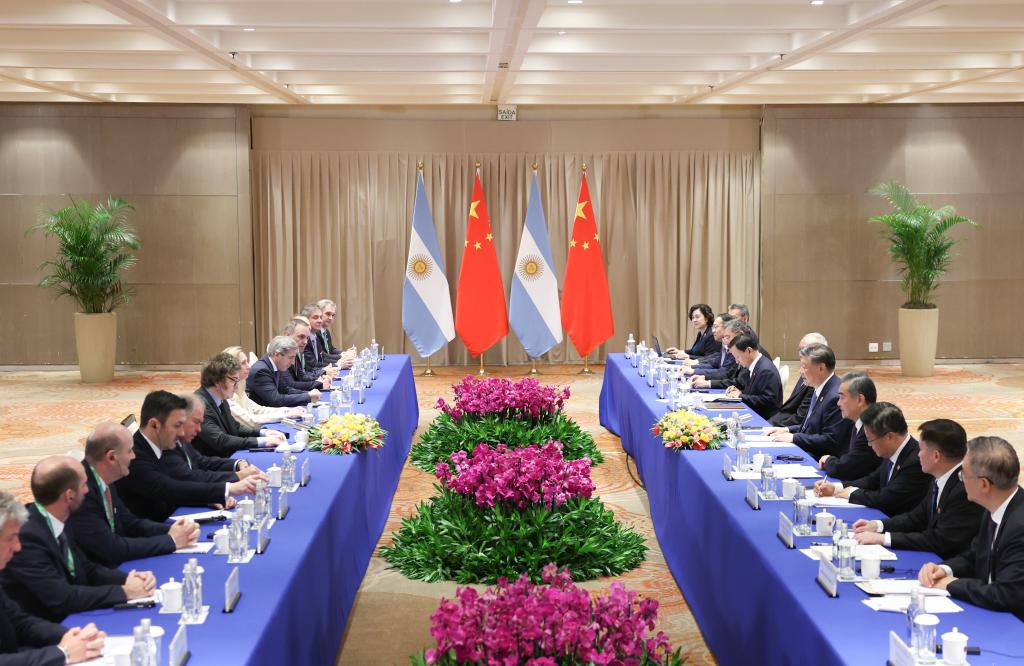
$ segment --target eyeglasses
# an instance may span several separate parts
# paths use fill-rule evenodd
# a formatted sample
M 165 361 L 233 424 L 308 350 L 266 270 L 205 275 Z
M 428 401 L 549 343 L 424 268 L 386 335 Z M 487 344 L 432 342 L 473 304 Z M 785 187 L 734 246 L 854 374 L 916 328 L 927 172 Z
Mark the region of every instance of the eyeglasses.
M 991 484 L 992 482 L 991 478 L 986 476 L 980 475 L 982 476 L 976 475 L 965 475 L 962 468 L 958 472 L 958 477 L 961 483 L 964 481 L 965 477 L 970 478 L 979 479 L 983 479 L 988 480 Z
M 885 433 L 878 435 L 876 438 L 872 439 L 868 439 L 866 438 L 869 444 L 871 444 L 885 437 L 889 434 L 892 434 L 890 433 Z
M 236 384 L 240 381 L 239 377 L 228 376 L 225 378 Z

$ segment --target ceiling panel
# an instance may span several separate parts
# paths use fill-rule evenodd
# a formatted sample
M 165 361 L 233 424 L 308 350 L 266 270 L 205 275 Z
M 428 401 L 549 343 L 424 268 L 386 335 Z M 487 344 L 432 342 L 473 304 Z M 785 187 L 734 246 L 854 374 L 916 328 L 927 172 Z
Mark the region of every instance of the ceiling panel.
M 3 0 L 0 4 L 0 100 L 314 104 L 756 104 L 783 103 L 1018 102 L 1024 99 L 1024 0 L 826 0 L 819 6 L 804 0 L 584 0 L 577 5 L 564 0 L 310 0 Z

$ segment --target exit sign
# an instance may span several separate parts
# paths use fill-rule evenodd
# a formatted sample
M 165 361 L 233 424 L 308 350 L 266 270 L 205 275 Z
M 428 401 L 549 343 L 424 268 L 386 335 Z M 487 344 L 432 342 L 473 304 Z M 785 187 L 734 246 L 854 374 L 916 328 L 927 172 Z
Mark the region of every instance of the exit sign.
M 498 105 L 497 118 L 500 121 L 515 121 L 517 118 L 517 105 Z

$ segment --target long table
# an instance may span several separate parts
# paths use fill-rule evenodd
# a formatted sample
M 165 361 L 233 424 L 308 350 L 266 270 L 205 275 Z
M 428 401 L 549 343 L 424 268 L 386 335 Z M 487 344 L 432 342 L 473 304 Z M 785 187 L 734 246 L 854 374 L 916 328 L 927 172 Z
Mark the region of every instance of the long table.
M 861 602 L 868 596 L 853 584 L 841 583 L 839 598 L 828 598 L 815 581 L 818 564 L 796 550 L 787 550 L 776 536 L 779 510 L 791 514 L 791 501 L 767 502 L 756 512 L 745 503 L 746 482 L 725 480 L 722 451 L 670 451 L 649 430 L 667 408 L 621 354 L 611 354 L 607 360 L 600 400 L 600 422 L 620 437 L 625 451 L 634 459 L 647 491 L 652 521 L 667 564 L 693 612 L 712 652 L 721 664 L 885 664 L 890 629 L 904 636 L 907 621 L 902 614 L 875 612 Z M 956 600 L 965 612 L 940 615 L 939 634 L 957 627 L 970 637 L 970 644 L 983 648 L 983 655 L 970 657 L 970 664 L 1022 663 L 993 653 L 1024 655 L 1024 624 L 1011 614 L 993 612 Z M 924 562 L 940 560 L 930 553 L 897 550 L 896 577 L 913 577 Z M 883 514 L 873 509 L 829 509 L 851 524 L 858 518 L 883 518 Z M 797 537 L 797 548 L 805 548 L 820 537 Z M 745 425 L 766 423 L 744 406 L 754 418 Z M 802 453 L 795 445 L 784 453 Z M 774 454 L 781 449 L 765 448 Z M 815 464 L 808 455 L 805 462 Z
M 380 376 L 356 410 L 373 415 L 388 433 L 384 448 L 354 455 L 335 456 L 314 452 L 299 454 L 298 463 L 310 459 L 311 483 L 289 495 L 289 515 L 270 529 L 271 542 L 266 552 L 239 566 L 242 596 L 234 613 L 223 614 L 224 583 L 232 568 L 221 555 L 197 555 L 203 569 L 204 602 L 212 608 L 206 623 L 188 627 L 188 641 L 192 655 L 190 664 L 223 666 L 284 664 L 303 665 L 333 664 L 354 599 L 388 515 L 392 499 L 417 426 L 419 410 L 410 360 L 406 355 L 388 355 L 382 363 Z M 166 631 L 164 646 L 177 628 L 178 615 L 157 614 L 157 609 L 139 610 L 96 610 L 67 617 L 65 627 L 94 622 L 110 635 L 130 635 L 132 627 L 146 616 Z M 187 556 L 167 555 L 123 564 L 122 569 L 152 570 L 161 584 L 172 577 L 179 581 Z M 238 455 L 263 468 L 280 459 L 277 453 L 243 453 Z M 205 525 L 203 539 L 219 525 Z

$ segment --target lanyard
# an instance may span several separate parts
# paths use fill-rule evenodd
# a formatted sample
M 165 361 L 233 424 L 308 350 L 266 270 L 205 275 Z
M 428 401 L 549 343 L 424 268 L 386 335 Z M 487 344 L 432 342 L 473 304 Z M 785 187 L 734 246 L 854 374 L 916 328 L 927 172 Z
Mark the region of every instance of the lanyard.
M 98 489 L 100 489 L 103 494 L 103 501 L 104 511 L 106 515 L 107 521 L 112 531 L 116 531 L 112 507 L 108 502 L 110 499 L 109 491 L 105 483 L 101 478 L 92 465 L 88 466 L 96 481 Z
M 60 545 L 59 539 L 56 535 L 48 511 L 36 501 L 35 506 L 44 519 L 54 538 L 58 540 L 58 544 Z M 74 559 L 69 545 L 64 551 L 66 562 L 72 577 L 76 577 Z M 66 537 L 64 542 L 67 543 Z

